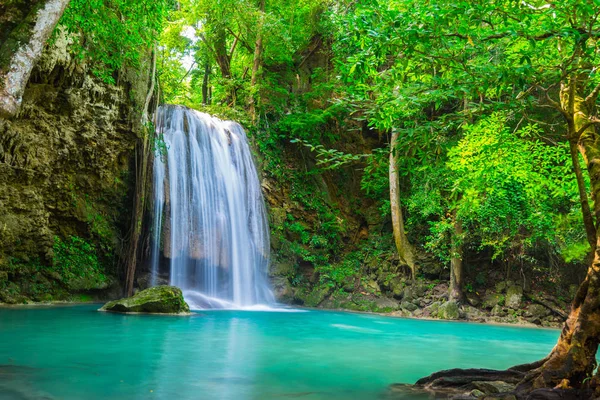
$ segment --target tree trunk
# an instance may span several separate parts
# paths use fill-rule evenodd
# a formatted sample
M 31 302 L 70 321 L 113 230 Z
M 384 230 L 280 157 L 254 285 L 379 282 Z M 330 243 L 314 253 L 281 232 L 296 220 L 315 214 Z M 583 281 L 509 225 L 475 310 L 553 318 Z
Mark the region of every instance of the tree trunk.
M 594 218 L 591 212 L 587 193 L 581 168 L 577 143 L 572 138 L 569 142 L 570 151 L 573 167 L 578 187 L 580 202 L 582 209 L 583 220 L 586 232 L 587 239 L 591 247 L 592 251 L 596 248 L 596 230 Z
M 263 32 L 262 32 L 265 7 L 265 0 L 260 0 L 259 3 L 260 16 L 261 20 L 257 28 L 257 35 L 254 52 L 252 72 L 251 73 L 251 82 L 249 104 L 249 110 L 252 117 L 253 124 L 255 122 L 256 118 L 255 101 L 256 103 L 256 88 L 257 78 L 261 63 L 262 59 L 263 43 Z
M 25 88 L 33 68 L 40 57 L 47 41 L 50 36 L 68 4 L 69 0 L 42 0 L 35 2 L 21 1 L 10 3 L 9 7 L 19 9 L 29 8 L 25 19 L 8 32 L 4 32 L 0 49 L 0 118 L 7 118 L 15 115 L 19 110 Z M 6 22 L 2 16 L 2 23 Z
M 571 307 L 569 316 L 562 330 L 559 340 L 545 362 L 538 368 L 532 370 L 518 387 L 518 391 L 528 391 L 538 388 L 580 388 L 586 379 L 592 376 L 596 363 L 596 354 L 600 338 L 600 248 L 599 244 L 600 236 L 596 232 L 594 257 L 585 279 L 579 288 Z M 595 101 L 585 101 L 577 92 L 577 84 L 573 77 L 569 84 L 561 87 L 561 106 L 563 114 L 567 120 L 569 137 L 577 140 L 579 150 L 584 158 L 590 178 L 592 196 L 594 200 L 600 196 L 600 136 L 590 121 Z M 594 201 L 594 212 L 597 217 L 600 213 L 600 202 Z M 599 383 L 597 377 L 595 384 Z
M 450 281 L 449 299 L 453 301 L 462 302 L 464 299 L 463 262 L 462 258 L 463 256 L 463 249 L 462 242 L 463 228 L 461 220 L 457 218 L 456 211 L 453 211 L 453 218 L 454 232 L 451 239 L 451 258 Z
M 234 86 L 234 82 L 232 81 L 231 68 L 231 58 L 229 53 L 228 55 L 227 44 L 227 34 L 224 28 L 218 28 L 214 38 L 213 51 L 216 62 L 221 72 L 221 76 L 224 82 L 228 92 L 225 103 L 235 107 L 236 100 L 236 90 Z
M 395 151 L 398 140 L 398 133 L 393 131 L 391 139 L 389 162 L 389 172 L 390 194 L 391 213 L 394 239 L 400 262 L 406 265 L 410 268 L 413 280 L 416 278 L 416 267 L 414 259 L 414 251 L 406 236 L 403 217 L 400 202 L 400 187 L 397 166 L 397 159 L 395 155 Z
M 152 175 L 150 171 L 152 167 L 154 151 L 150 138 L 156 134 L 149 124 L 149 107 L 152 99 L 155 95 L 157 104 L 159 97 L 155 93 L 156 82 L 157 54 L 156 45 L 152 53 L 152 63 L 150 79 L 150 84 L 141 118 L 141 122 L 143 134 L 136 145 L 135 174 L 135 188 L 133 210 L 130 232 L 129 244 L 128 249 L 124 255 L 125 259 L 125 287 L 127 296 L 132 296 L 135 278 L 140 251 L 139 245 L 142 234 L 142 222 L 146 206 L 147 192 L 147 188 L 151 186 Z
M 209 83 L 210 69 L 210 64 L 206 61 L 202 85 L 202 104 L 205 105 L 209 105 L 210 103 L 209 92 Z

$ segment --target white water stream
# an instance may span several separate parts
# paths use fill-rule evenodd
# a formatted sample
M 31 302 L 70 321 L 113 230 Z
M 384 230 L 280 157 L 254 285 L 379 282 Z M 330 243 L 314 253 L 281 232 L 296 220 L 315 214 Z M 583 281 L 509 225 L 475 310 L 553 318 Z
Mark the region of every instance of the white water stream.
M 161 259 L 166 260 L 170 268 L 170 284 L 180 287 L 191 308 L 240 308 L 272 304 L 274 300 L 267 278 L 270 248 L 267 218 L 259 180 L 244 130 L 238 123 L 224 121 L 185 107 L 166 105 L 159 108 L 157 119 L 157 136 L 164 144 L 154 159 L 154 205 L 153 226 L 152 283 L 156 285 Z

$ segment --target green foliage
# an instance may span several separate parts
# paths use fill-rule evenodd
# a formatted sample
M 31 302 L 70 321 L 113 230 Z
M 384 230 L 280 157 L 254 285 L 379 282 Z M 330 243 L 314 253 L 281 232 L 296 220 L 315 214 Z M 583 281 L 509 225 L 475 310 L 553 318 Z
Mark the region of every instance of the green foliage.
M 539 140 L 540 130 L 535 125 L 526 126 L 515 132 L 510 131 L 502 114 L 493 114 L 474 125 L 465 125 L 463 139 L 449 151 L 448 168 L 453 174 L 454 183 L 451 191 L 456 197 L 454 208 L 459 218 L 469 225 L 471 235 L 478 235 L 481 245 L 493 247 L 494 253 L 493 258 L 503 254 L 509 254 L 516 247 L 530 248 L 539 241 L 553 242 L 555 236 L 553 215 L 557 208 L 571 207 L 577 195 L 573 190 L 571 177 L 567 178 L 569 163 L 568 153 L 563 146 L 548 146 Z
M 107 279 L 103 272 L 103 269 L 98 259 L 95 247 L 83 239 L 75 236 L 72 236 L 64 241 L 58 237 L 55 237 L 53 250 L 54 250 L 53 264 L 52 268 L 57 271 L 63 281 L 67 284 L 75 279 L 82 278 L 102 282 L 106 281 Z
M 461 243 L 465 252 L 477 252 L 502 265 L 526 261 L 538 269 L 558 253 L 566 264 L 582 262 L 587 252 L 577 189 L 560 114 L 548 111 L 548 98 L 557 98 L 557 88 L 569 77 L 577 77 L 582 94 L 599 84 L 598 63 L 596 6 L 576 0 L 566 0 L 547 7 L 512 1 L 481 2 L 430 0 L 367 0 L 332 2 L 320 0 L 254 2 L 249 0 L 183 0 L 170 8 L 170 1 L 95 0 L 91 2 L 73 0 L 62 21 L 69 32 L 82 34 L 73 46 L 78 54 L 92 61 L 97 75 L 111 83 L 122 66 L 137 65 L 156 37 L 159 41 L 159 74 L 164 101 L 179 103 L 243 123 L 260 160 L 264 176 L 286 190 L 285 197 L 292 203 L 273 233 L 297 259 L 296 266 L 310 264 L 319 274 L 318 288 L 341 290 L 361 274 L 361 265 L 369 258 L 363 248 L 343 257 L 346 224 L 340 205 L 332 201 L 320 175 L 336 180 L 351 168 L 363 168 L 359 193 L 336 193 L 341 197 L 358 197 L 382 211 L 381 236 L 388 236 L 390 151 L 396 157 L 401 190 L 400 194 L 408 236 L 419 251 L 425 250 L 447 264 L 451 257 L 451 243 Z M 94 238 L 100 239 L 99 251 L 112 251 L 112 223 L 87 199 L 76 199 Z M 164 154 L 166 147 L 159 134 L 151 143 L 157 154 Z M 356 214 L 367 215 L 360 200 L 352 199 Z M 397 278 L 397 272 L 378 271 L 389 276 L 382 279 L 386 285 Z M 289 279 L 296 285 L 308 284 L 295 272 Z M 477 286 L 488 283 L 485 274 L 474 279 Z M 399 137 L 393 149 L 387 139 L 393 133 Z M 350 130 L 360 143 L 350 143 Z
M 310 149 L 311 152 L 316 152 L 317 161 L 316 165 L 326 170 L 335 169 L 345 165 L 357 162 L 369 156 L 365 154 L 348 154 L 335 149 L 328 149 L 321 145 L 313 145 L 306 141 L 301 139 L 293 139 L 291 143 L 299 143 Z
M 366 160 L 366 164 L 361 182 L 361 188 L 369 198 L 376 199 L 381 199 L 386 197 L 389 193 L 389 150 L 383 149 L 373 149 L 371 155 Z
M 346 290 L 349 292 L 353 290 L 356 279 L 359 275 L 363 259 L 363 255 L 360 251 L 349 253 L 344 259 L 344 260 L 336 264 L 329 264 L 317 267 L 315 271 L 319 273 L 319 283 L 328 287 L 342 291 Z
M 115 73 L 125 66 L 138 67 L 143 55 L 152 50 L 156 34 L 161 31 L 171 5 L 172 0 L 71 0 L 59 24 L 69 32 L 76 35 L 72 48 L 79 58 L 92 63 L 94 73 L 106 83 L 115 83 Z

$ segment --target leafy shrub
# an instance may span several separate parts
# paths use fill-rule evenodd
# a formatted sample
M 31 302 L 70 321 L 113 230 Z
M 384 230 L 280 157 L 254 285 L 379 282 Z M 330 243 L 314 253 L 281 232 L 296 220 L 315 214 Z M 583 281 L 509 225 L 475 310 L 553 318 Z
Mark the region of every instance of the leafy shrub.
M 54 238 L 54 244 L 53 248 L 54 252 L 53 264 L 52 268 L 59 274 L 64 283 L 68 284 L 72 281 L 79 279 L 89 280 L 89 282 L 98 284 L 106 281 L 107 279 L 103 272 L 103 269 L 98 259 L 95 247 L 80 237 L 72 236 L 64 241 L 57 237 Z

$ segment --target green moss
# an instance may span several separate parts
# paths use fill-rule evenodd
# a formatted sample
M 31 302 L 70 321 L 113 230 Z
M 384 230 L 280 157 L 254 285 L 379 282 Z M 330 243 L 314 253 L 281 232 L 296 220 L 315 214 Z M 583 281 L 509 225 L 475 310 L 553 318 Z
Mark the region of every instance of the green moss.
M 71 236 L 70 238 L 64 241 L 57 237 L 55 237 L 53 264 L 51 268 L 57 273 L 63 283 L 71 290 L 77 291 L 106 288 L 108 284 L 108 280 L 98 259 L 95 247 L 84 239 L 75 236 Z
M 179 288 L 172 286 L 157 286 L 142 291 L 129 298 L 122 299 L 109 302 L 102 307 L 99 311 L 105 311 L 125 313 L 141 313 L 164 314 L 176 314 L 185 315 L 189 314 L 189 307 L 185 301 Z

